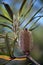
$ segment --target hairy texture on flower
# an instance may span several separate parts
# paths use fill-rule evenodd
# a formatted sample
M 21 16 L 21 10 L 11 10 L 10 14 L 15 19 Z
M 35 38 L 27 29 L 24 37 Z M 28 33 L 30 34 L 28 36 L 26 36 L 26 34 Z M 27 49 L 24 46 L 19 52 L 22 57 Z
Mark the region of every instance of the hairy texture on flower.
M 21 30 L 19 34 L 19 45 L 22 51 L 26 53 L 28 52 L 28 53 L 32 50 L 33 44 L 32 34 L 31 31 L 29 31 L 26 29 L 22 30 Z

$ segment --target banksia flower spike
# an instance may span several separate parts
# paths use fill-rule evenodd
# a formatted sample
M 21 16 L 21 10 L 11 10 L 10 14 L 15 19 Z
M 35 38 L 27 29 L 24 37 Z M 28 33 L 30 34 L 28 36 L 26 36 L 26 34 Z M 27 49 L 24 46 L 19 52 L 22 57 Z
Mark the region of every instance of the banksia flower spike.
M 33 45 L 33 41 L 31 31 L 30 31 L 26 29 L 22 30 L 21 30 L 19 34 L 19 45 L 22 50 L 25 54 L 29 54 L 32 49 Z

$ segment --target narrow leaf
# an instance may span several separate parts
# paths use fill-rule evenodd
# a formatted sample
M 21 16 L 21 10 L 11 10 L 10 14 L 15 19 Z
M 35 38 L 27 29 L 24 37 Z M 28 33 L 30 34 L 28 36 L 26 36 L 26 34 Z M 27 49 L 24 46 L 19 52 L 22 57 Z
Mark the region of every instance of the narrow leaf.
M 36 29 L 38 26 L 39 28 L 39 24 L 34 27 L 28 30 L 32 31 Z
M 41 7 L 32 17 L 24 27 L 24 28 L 33 20 L 35 15 L 39 13 L 42 9 L 43 7 Z
M 9 45 L 9 40 L 8 35 L 7 33 L 5 38 L 6 46 L 6 47 L 8 51 L 8 53 L 11 58 L 11 59 L 15 59 L 15 57 L 12 53 L 10 43 Z M 15 39 L 15 41 L 16 41 L 16 40 Z
M 11 22 L 12 22 L 10 19 L 5 16 L 1 14 L 0 13 L 0 17 L 2 17 Z
M 2 14 L 11 20 L 13 20 L 10 17 L 7 11 L 2 5 L 0 10 L 2 12 Z M 3 4 L 2 4 L 3 5 Z
M 34 3 L 32 3 L 33 1 L 34 0 L 31 1 L 29 6 L 30 6 L 27 12 L 25 13 L 24 17 L 30 12 L 34 4 L 35 4 L 36 0 L 34 2 Z
M 19 16 L 21 14 L 24 4 L 25 6 L 26 0 L 23 0 L 23 2 L 21 6 L 19 12 Z
M 36 0 L 33 2 L 33 0 L 30 2 L 31 5 L 29 5 L 30 7 L 27 12 L 25 13 L 25 15 L 24 15 L 24 19 L 20 25 L 24 22 L 26 16 L 31 10 L 37 0 Z M 32 3 L 33 2 L 33 3 Z
M 9 14 L 9 15 L 13 21 L 13 13 L 9 5 L 3 2 L 2 5 L 3 3 L 6 9 Z
M 5 26 L 3 27 L 7 27 L 12 30 L 12 27 L 4 23 L 0 23 L 0 25 Z
M 0 53 L 5 54 L 4 48 L 0 48 L 1 52 Z
M 10 47 L 8 35 L 6 34 L 5 40 L 6 46 L 9 56 L 11 56 L 11 47 Z
M 5 38 L 6 36 L 7 35 L 1 34 L 0 33 L 0 38 Z M 14 38 L 8 37 L 8 39 L 13 40 L 14 40 Z
M 14 57 L 14 50 L 15 44 L 17 41 L 17 37 L 16 37 L 13 44 L 13 49 L 12 54 Z
M 32 19 L 38 18 L 41 17 L 39 18 L 43 17 L 43 15 L 38 15 L 40 16 L 36 16 Z
M 1 36 L 3 39 L 4 35 L 2 34 L 0 34 L 0 38 Z
M 39 21 L 41 17 L 39 18 L 34 22 L 30 28 L 31 29 L 34 25 L 35 27 L 35 24 Z

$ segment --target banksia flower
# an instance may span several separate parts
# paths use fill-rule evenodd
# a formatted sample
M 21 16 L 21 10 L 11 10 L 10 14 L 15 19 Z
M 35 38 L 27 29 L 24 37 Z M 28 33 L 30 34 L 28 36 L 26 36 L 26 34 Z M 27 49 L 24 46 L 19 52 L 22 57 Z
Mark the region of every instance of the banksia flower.
M 19 45 L 21 49 L 25 54 L 29 54 L 32 49 L 33 45 L 32 41 L 33 43 L 33 41 L 31 32 L 26 29 L 25 29 L 21 31 L 20 30 L 19 37 Z

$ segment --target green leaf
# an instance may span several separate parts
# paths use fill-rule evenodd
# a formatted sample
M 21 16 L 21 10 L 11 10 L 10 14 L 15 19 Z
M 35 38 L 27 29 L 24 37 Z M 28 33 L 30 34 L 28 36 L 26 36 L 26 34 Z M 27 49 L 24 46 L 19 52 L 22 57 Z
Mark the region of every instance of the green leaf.
M 1 34 L 0 33 L 0 38 L 5 38 L 5 35 Z
M 0 23 L 0 25 L 5 26 L 3 27 L 7 27 L 12 30 L 12 27 L 7 24 L 3 23 Z
M 6 34 L 5 40 L 6 46 L 9 56 L 11 56 L 11 48 L 9 42 L 8 34 Z
M 6 9 L 4 8 L 6 7 L 3 7 L 2 3 L 1 5 L 0 9 L 1 7 L 0 11 L 2 14 L 11 20 L 12 20 L 9 15 Z
M 11 20 L 5 16 L 1 14 L 0 13 L 0 17 L 2 17 L 11 22 L 13 21 Z
M 32 28 L 28 30 L 32 31 L 34 30 L 38 27 L 39 27 L 40 24 L 37 25 Z
M 0 33 L 0 38 L 5 38 L 6 36 L 7 35 L 1 34 Z M 11 37 L 7 37 L 9 38 L 8 39 L 13 40 L 15 39 Z
M 9 43 L 9 38 L 7 33 L 5 39 L 6 47 L 9 55 L 13 60 L 15 57 L 13 54 L 11 49 L 12 49 L 10 44 Z M 16 38 L 15 41 L 16 43 Z
M 13 49 L 12 54 L 14 57 L 14 50 L 15 44 L 17 41 L 17 36 L 14 40 L 13 45 Z
M 28 11 L 25 13 L 24 17 L 26 17 L 27 14 L 29 13 L 37 0 L 36 0 L 33 2 L 33 0 L 31 1 L 29 6 L 31 7 L 28 9 Z M 33 3 L 32 2 L 33 2 Z
M 9 5 L 3 2 L 2 5 L 3 3 L 6 9 L 9 14 L 9 15 L 13 21 L 13 13 Z
M 39 21 L 41 17 L 39 18 L 34 22 L 30 28 L 31 29 L 34 25 L 35 27 L 35 24 Z
M 33 0 L 31 0 L 30 5 L 29 5 L 30 7 L 29 8 L 28 11 L 24 14 L 24 16 L 23 15 L 24 18 L 21 24 L 20 25 L 24 22 L 25 18 L 27 15 L 31 10 L 37 0 L 35 0 L 34 3 Z M 33 3 L 32 3 L 33 2 Z
M 35 15 L 39 13 L 42 9 L 43 7 L 41 7 L 32 17 L 24 27 L 24 28 L 33 20 Z
M 43 15 L 40 15 L 33 18 L 33 19 L 37 18 L 41 17 L 39 18 L 43 17 Z
M 21 14 L 24 4 L 25 6 L 26 0 L 23 0 L 23 2 L 21 6 L 19 12 L 19 16 Z
M 30 29 L 34 26 L 35 26 L 38 21 L 43 17 L 43 14 L 42 16 L 38 16 L 34 17 L 35 18 L 33 19 L 38 18 L 32 25 L 30 28 Z

